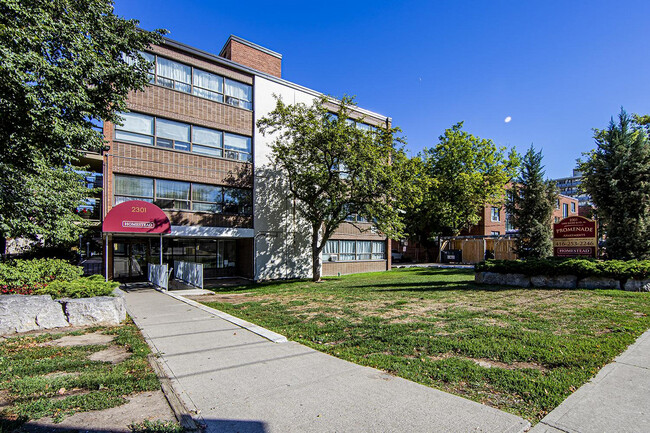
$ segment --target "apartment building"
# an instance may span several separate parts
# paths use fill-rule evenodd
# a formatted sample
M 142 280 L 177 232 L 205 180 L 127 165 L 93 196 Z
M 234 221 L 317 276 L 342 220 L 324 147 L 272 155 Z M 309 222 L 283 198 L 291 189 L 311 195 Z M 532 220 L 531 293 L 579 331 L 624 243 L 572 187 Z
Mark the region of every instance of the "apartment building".
M 109 148 L 91 168 L 103 174 L 102 212 L 106 270 L 109 278 L 121 280 L 146 279 L 147 264 L 162 261 L 172 267 L 178 260 L 202 263 L 206 280 L 224 277 L 241 277 L 259 280 L 285 278 L 306 278 L 311 276 L 310 227 L 296 215 L 296 205 L 288 195 L 286 181 L 270 164 L 270 145 L 274 136 L 262 136 L 254 124 L 275 108 L 275 94 L 286 102 L 310 104 L 322 94 L 283 79 L 281 54 L 231 35 L 218 56 L 169 39 L 142 54 L 155 65 L 150 72 L 151 84 L 144 91 L 131 93 L 128 100 L 129 113 L 122 113 L 123 125 L 105 124 L 103 130 Z M 323 276 L 390 269 L 390 258 L 387 237 L 371 230 L 368 222 L 361 220 L 341 225 L 327 245 L 323 257 Z M 390 125 L 390 118 L 358 108 L 351 114 L 360 127 Z M 158 214 L 157 221 L 145 219 Z
M 588 206 L 591 202 L 590 196 L 581 191 L 580 187 L 582 182 L 582 173 L 579 169 L 574 169 L 571 176 L 552 180 L 555 182 L 561 194 L 576 198 L 579 202 L 579 206 Z
M 482 210 L 480 222 L 469 230 L 468 235 L 477 236 L 490 236 L 511 234 L 516 232 L 516 229 L 512 226 L 504 205 L 496 205 L 486 204 Z M 577 216 L 579 211 L 579 202 L 577 198 L 572 197 L 560 194 L 557 198 L 550 223 L 557 223 L 563 218 L 571 216 Z

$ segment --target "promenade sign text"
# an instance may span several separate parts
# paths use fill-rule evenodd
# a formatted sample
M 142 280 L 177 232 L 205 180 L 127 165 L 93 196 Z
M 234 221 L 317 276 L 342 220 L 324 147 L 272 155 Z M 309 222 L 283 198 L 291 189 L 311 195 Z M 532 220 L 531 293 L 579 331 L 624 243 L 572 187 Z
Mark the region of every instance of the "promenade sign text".
M 595 221 L 579 216 L 565 218 L 553 225 L 553 236 L 554 256 L 561 257 L 578 257 L 583 256 L 596 257 L 597 245 L 597 234 Z

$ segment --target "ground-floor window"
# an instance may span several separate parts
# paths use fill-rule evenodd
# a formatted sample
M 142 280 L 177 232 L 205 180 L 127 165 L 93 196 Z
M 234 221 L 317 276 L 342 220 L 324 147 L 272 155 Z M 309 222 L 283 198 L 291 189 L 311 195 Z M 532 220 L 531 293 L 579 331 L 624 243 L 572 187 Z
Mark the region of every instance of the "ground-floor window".
M 165 238 L 163 242 L 163 263 L 168 264 L 170 268 L 175 268 L 178 261 L 184 261 L 204 264 L 204 278 L 211 278 L 225 276 L 234 276 L 237 272 L 237 249 L 235 240 L 203 239 L 173 239 Z M 148 263 L 158 264 L 160 259 L 160 252 L 159 239 L 154 237 L 142 238 L 124 238 L 116 237 L 113 242 L 113 277 L 117 279 L 129 280 L 146 279 Z
M 322 261 L 350 261 L 373 260 L 383 260 L 386 258 L 385 249 L 385 241 L 345 240 L 328 240 L 323 250 L 322 255 Z

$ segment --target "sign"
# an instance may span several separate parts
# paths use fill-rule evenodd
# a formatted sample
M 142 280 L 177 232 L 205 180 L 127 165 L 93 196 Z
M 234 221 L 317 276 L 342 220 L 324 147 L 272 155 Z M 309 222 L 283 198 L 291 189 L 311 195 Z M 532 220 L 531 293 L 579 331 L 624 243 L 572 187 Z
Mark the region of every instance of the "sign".
M 597 233 L 595 221 L 579 216 L 573 216 L 564 219 L 553 225 L 553 236 L 554 256 L 561 257 L 578 257 L 583 256 L 596 257 L 597 249 Z
M 152 203 L 140 200 L 130 200 L 117 205 L 112 208 L 105 217 L 102 228 L 103 232 L 118 233 L 134 233 L 165 234 L 171 232 L 171 225 L 169 219 L 161 209 Z

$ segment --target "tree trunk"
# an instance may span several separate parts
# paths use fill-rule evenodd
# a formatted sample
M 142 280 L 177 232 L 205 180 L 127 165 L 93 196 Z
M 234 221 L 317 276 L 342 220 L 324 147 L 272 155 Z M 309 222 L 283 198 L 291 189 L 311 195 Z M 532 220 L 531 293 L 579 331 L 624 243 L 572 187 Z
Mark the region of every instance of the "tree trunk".
M 312 281 L 317 282 L 321 280 L 321 269 L 322 267 L 320 255 L 320 251 L 318 247 L 320 225 L 318 226 L 312 226 L 312 240 L 311 244 L 312 250 Z

